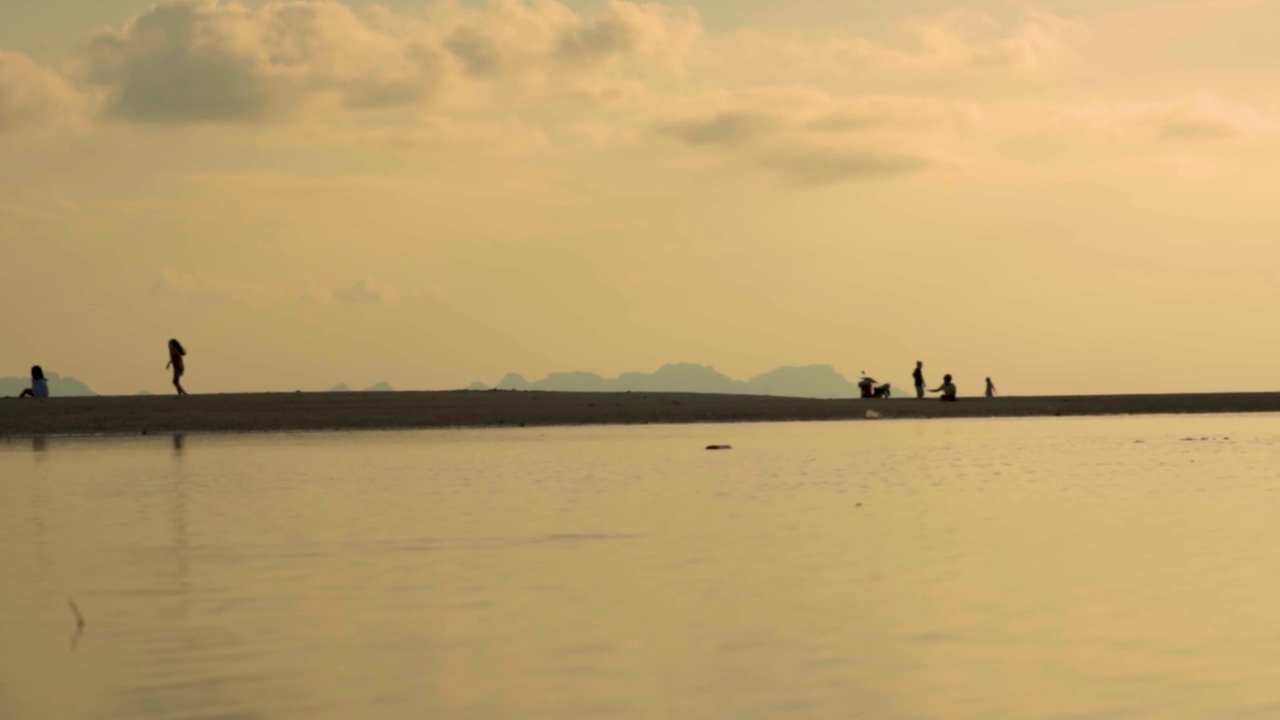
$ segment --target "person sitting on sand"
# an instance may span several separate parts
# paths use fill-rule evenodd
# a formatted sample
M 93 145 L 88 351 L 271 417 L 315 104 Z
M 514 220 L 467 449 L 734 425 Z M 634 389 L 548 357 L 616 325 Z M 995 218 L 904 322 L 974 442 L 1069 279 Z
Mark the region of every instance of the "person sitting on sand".
M 996 389 L 990 377 L 987 377 L 986 380 L 985 397 L 990 398 L 995 397 L 996 393 Z
M 860 391 L 860 396 L 863 398 L 872 398 L 874 395 L 875 380 L 865 374 L 865 371 L 861 371 L 861 377 L 857 385 Z
M 170 360 L 167 364 L 166 369 L 172 366 L 173 372 L 173 378 L 172 382 L 177 390 L 179 395 L 186 395 L 187 393 L 180 384 L 180 380 L 185 370 L 184 358 L 185 354 L 185 350 L 181 344 L 175 339 L 170 339 L 168 346 L 170 356 Z
M 956 401 L 956 396 L 957 390 L 955 385 L 952 381 L 952 375 L 946 374 L 942 385 L 938 388 L 928 391 L 931 392 L 942 392 L 941 400 L 946 401 Z
M 30 388 L 25 389 L 20 393 L 19 398 L 28 397 L 45 398 L 49 397 L 49 392 L 47 382 L 44 376 L 41 366 L 37 365 L 31 368 L 32 383 Z

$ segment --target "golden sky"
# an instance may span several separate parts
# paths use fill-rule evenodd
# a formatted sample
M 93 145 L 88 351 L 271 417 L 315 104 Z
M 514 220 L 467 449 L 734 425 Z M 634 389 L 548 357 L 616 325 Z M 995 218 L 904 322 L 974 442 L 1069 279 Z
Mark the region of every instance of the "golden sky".
M 518 371 L 533 379 L 552 371 L 587 370 L 609 375 L 681 361 L 705 363 L 740 379 L 784 365 L 823 363 L 907 385 L 915 359 L 975 394 L 988 374 L 1006 394 L 1272 389 L 1280 348 L 1274 333 L 1280 204 L 1272 198 L 1280 165 L 1280 4 L 1248 1 L 1051 0 L 1018 2 L 703 0 L 692 4 L 533 0 L 391 3 L 54 0 L 6 9 L 0 39 L 0 301 L 5 307 L 0 375 L 22 375 L 32 363 L 82 379 L 100 393 L 167 389 L 165 341 L 176 336 L 189 348 L 187 388 L 193 392 L 315 389 L 387 380 L 400 389 L 448 389 Z

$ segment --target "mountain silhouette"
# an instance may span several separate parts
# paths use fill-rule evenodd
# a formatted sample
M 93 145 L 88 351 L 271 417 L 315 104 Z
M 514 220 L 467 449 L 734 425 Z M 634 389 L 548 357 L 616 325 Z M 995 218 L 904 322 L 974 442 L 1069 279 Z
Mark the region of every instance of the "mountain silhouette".
M 731 378 L 706 365 L 687 363 L 665 364 L 652 373 L 628 372 L 614 378 L 607 378 L 592 372 L 558 372 L 536 381 L 529 381 L 520 374 L 509 373 L 493 388 L 499 390 L 527 390 L 573 392 L 680 392 L 722 394 L 739 394 L 821 398 L 844 398 L 857 397 L 861 394 L 855 383 L 842 376 L 831 365 L 813 365 L 798 367 L 781 367 L 743 381 Z M 479 381 L 468 386 L 468 390 L 488 390 L 488 386 Z M 892 392 L 899 397 L 908 397 L 905 392 L 895 387 Z
M 363 392 L 391 392 L 395 390 L 388 382 L 382 381 L 363 389 Z M 329 392 L 349 392 L 353 390 L 347 383 L 339 383 L 329 389 Z
M 97 394 L 81 381 L 71 377 L 63 377 L 55 373 L 46 371 L 45 375 L 51 397 L 73 397 L 96 396 Z M 31 378 L 27 377 L 0 377 L 0 396 L 9 397 L 16 397 L 24 390 L 31 386 Z

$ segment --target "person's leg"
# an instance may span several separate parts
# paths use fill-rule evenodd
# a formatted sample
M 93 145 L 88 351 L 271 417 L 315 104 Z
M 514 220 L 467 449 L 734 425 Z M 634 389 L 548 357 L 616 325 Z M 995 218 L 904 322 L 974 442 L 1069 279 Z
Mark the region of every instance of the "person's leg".
M 925 396 L 925 389 L 924 385 L 916 385 L 915 390 L 916 388 L 916 394 L 918 399 L 923 399 Z
M 34 397 L 33 389 L 27 388 L 22 391 L 18 397 L 20 398 L 27 397 Z
M 182 387 L 180 383 L 182 372 L 175 367 L 173 378 L 173 384 L 177 390 L 179 395 L 185 395 L 186 391 Z

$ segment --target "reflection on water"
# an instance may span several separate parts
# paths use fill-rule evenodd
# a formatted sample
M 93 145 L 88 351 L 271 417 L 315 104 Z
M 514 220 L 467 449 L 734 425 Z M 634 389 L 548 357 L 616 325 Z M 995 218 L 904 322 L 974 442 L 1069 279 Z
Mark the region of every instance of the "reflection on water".
M 954 421 L 145 438 L 0 442 L 0 718 L 33 718 L 776 718 L 1272 717 L 1280 707 L 1276 564 L 1280 535 L 1274 516 L 1278 417 Z M 707 453 L 707 443 L 732 443 L 733 451 Z

